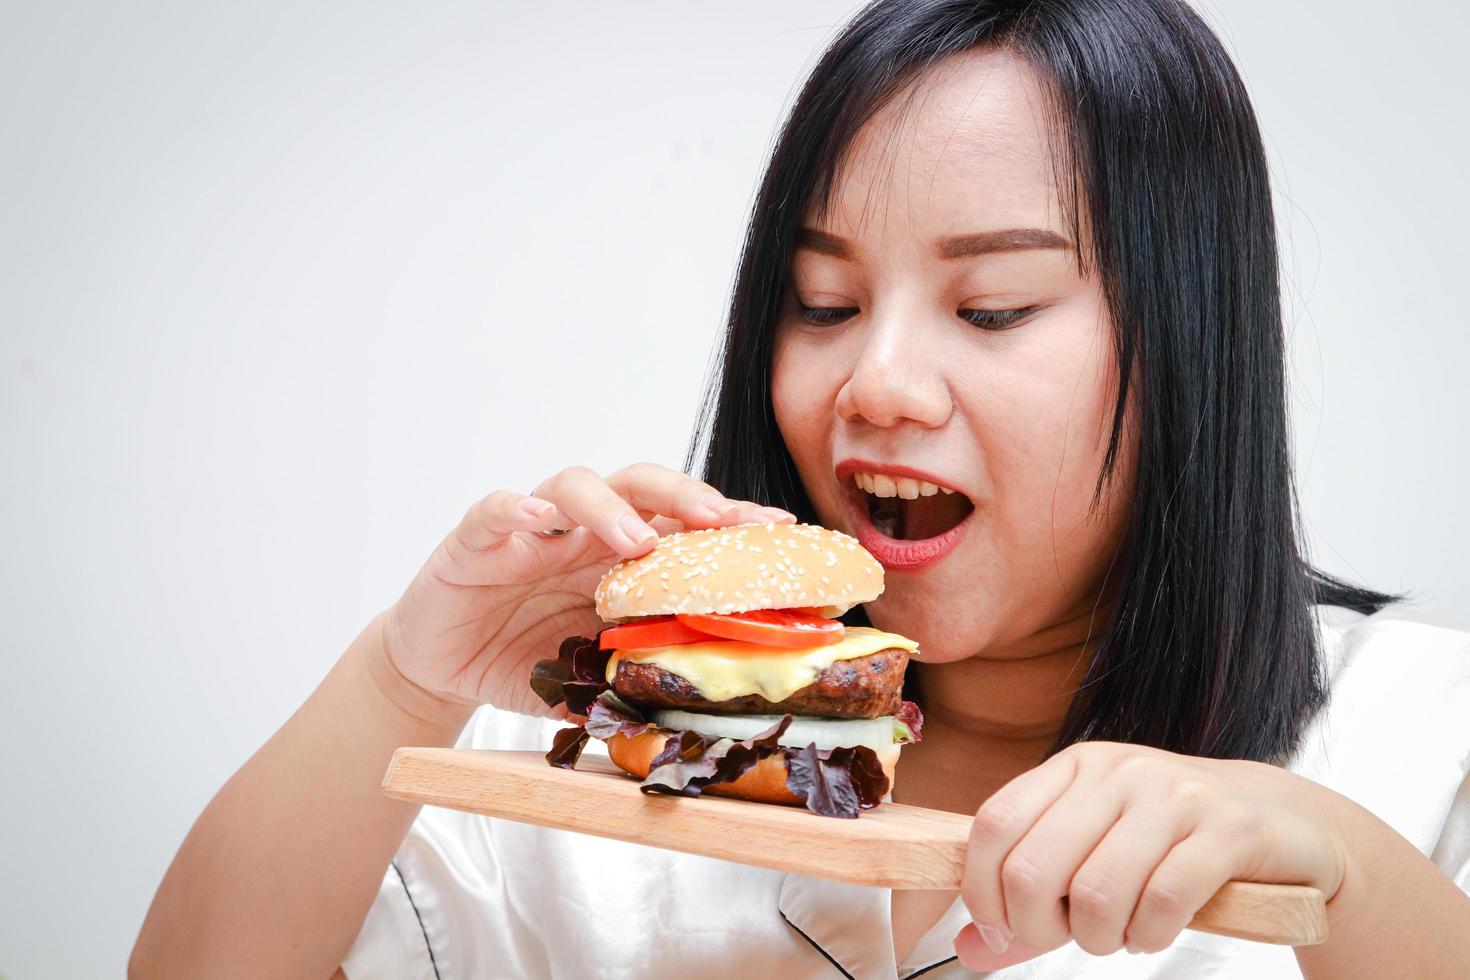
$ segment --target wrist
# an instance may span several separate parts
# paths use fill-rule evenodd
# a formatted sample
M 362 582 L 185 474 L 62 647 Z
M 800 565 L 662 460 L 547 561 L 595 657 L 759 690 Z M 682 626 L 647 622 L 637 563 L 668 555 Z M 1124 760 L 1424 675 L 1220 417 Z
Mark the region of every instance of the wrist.
M 467 700 L 431 691 L 416 683 L 399 669 L 389 653 L 390 646 L 391 614 L 385 612 L 379 614 L 362 633 L 352 650 L 360 667 L 360 673 L 376 698 L 386 709 L 439 736 L 451 732 L 457 736 L 479 705 Z

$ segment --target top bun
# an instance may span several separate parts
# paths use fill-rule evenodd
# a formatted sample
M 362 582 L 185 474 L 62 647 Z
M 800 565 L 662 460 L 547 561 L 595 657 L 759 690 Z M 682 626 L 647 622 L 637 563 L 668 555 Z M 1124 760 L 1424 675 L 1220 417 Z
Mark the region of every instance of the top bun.
M 682 613 L 723 613 L 795 607 L 837 607 L 838 613 L 879 596 L 884 588 L 882 566 L 851 536 L 815 525 L 763 523 L 678 532 L 662 537 L 649 554 L 618 563 L 603 578 L 594 592 L 597 614 L 604 620 Z

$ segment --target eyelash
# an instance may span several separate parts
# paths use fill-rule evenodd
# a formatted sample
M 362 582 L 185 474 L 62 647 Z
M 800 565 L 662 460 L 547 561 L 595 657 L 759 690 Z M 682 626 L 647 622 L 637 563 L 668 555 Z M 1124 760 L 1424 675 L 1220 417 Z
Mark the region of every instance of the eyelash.
M 825 307 L 808 307 L 799 303 L 801 319 L 806 323 L 819 326 L 827 326 L 834 325 L 852 317 L 859 312 L 857 308 Z
M 1035 310 L 1036 306 L 1010 310 L 994 310 L 964 309 L 957 311 L 960 317 L 973 325 L 989 331 L 1001 331 L 1009 329 Z M 857 307 L 808 307 L 800 304 L 800 316 L 804 322 L 818 326 L 831 326 L 847 320 L 859 312 Z
M 1020 321 L 1036 310 L 1036 306 L 1010 310 L 995 310 L 963 309 L 958 312 L 960 317 L 975 326 L 992 331 L 1002 331 L 1012 328 Z

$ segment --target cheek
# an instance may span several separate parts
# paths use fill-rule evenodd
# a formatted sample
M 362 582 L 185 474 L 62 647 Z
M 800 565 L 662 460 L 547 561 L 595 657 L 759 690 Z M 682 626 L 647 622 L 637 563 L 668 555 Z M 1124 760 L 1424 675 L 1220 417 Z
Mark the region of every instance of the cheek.
M 800 472 L 808 472 L 806 457 L 818 453 L 827 442 L 826 433 L 831 423 L 834 379 L 825 376 L 830 373 L 830 364 L 805 345 L 788 340 L 789 332 L 778 333 L 773 353 L 771 387 L 772 408 L 778 428 Z
M 1129 490 L 1127 479 L 1110 484 L 1096 510 L 1092 502 L 1110 434 L 1117 385 L 1110 327 L 1097 311 L 1088 310 L 1052 326 L 1027 347 L 1018 346 L 1003 377 L 994 380 L 979 419 L 989 419 L 990 459 L 995 490 L 997 544 L 1013 559 L 1013 572 L 1031 580 L 1033 589 L 1086 588 L 1094 585 L 1098 567 L 1111 555 L 1120 521 L 1119 490 Z M 1119 474 L 1128 474 L 1131 454 L 1119 464 Z

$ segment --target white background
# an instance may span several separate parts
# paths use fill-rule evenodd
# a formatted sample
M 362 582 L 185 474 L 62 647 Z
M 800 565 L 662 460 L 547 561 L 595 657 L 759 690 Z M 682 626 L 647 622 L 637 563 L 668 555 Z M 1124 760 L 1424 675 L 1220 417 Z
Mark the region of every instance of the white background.
M 155 886 L 187 828 L 216 788 L 297 706 L 359 628 L 396 594 L 466 504 L 494 486 L 524 489 L 574 461 L 605 471 L 642 458 L 679 466 L 723 311 L 750 197 L 781 111 L 848 2 L 684 4 L 117 3 L 7 1 L 0 9 L 0 765 L 0 971 L 12 979 L 118 975 Z M 1294 416 L 1303 502 L 1314 554 L 1325 567 L 1387 589 L 1412 589 L 1430 609 L 1464 620 L 1470 605 L 1465 497 L 1470 337 L 1463 298 L 1469 268 L 1463 54 L 1470 18 L 1459 3 L 1221 1 L 1204 12 L 1221 30 L 1253 92 L 1275 163 L 1292 310 Z

